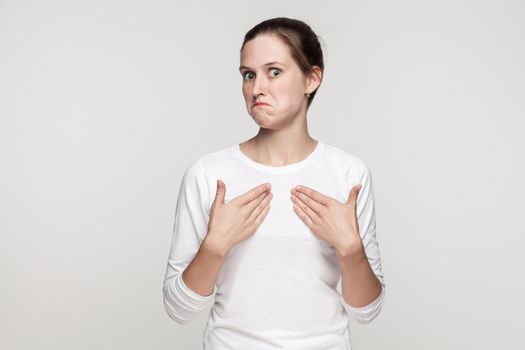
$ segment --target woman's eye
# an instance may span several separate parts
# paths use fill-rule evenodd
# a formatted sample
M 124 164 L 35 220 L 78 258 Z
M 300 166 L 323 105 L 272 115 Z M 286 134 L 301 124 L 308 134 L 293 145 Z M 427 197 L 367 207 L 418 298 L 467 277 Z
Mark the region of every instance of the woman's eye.
M 244 79 L 246 80 L 250 80 L 250 77 L 254 75 L 253 74 L 252 72 L 247 72 L 245 73 L 244 74 Z
M 253 79 L 254 75 L 254 73 L 250 71 L 248 71 L 243 74 L 244 81 L 245 80 L 249 80 Z M 271 71 L 271 75 L 275 77 L 276 76 L 280 74 L 280 70 L 277 68 L 271 68 L 270 71 Z M 275 74 L 276 73 L 278 74 Z

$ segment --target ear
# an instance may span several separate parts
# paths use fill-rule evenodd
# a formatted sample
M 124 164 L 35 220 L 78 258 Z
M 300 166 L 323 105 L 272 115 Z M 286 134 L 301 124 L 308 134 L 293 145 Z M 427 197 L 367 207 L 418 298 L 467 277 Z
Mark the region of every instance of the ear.
M 305 93 L 311 93 L 316 90 L 319 86 L 322 80 L 322 74 L 323 74 L 320 68 L 319 67 L 314 65 L 311 73 L 307 75 L 306 80 L 306 89 Z

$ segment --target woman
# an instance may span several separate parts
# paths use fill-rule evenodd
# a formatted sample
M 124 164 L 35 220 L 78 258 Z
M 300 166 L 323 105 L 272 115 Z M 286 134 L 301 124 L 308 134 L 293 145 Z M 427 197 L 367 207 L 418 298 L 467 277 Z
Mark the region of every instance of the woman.
M 381 311 L 385 287 L 375 230 L 374 202 L 371 172 L 361 159 L 338 148 L 314 139 L 308 134 L 306 114 L 321 82 L 324 69 L 322 51 L 316 35 L 309 26 L 301 21 L 282 17 L 263 21 L 248 32 L 241 47 L 240 70 L 243 80 L 243 92 L 248 112 L 260 127 L 258 134 L 247 141 L 200 157 L 187 167 L 179 191 L 173 237 L 163 289 L 165 307 L 169 316 L 180 324 L 186 324 L 214 301 L 204 333 L 204 350 L 237 349 L 350 349 L 349 315 L 362 323 L 370 322 Z M 341 279 L 342 295 L 335 289 Z

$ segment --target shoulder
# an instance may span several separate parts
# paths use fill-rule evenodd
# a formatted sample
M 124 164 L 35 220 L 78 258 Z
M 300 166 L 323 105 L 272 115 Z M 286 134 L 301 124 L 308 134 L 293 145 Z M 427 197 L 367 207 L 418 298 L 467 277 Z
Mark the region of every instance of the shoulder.
M 341 147 L 329 144 L 325 144 L 325 157 L 326 161 L 332 164 L 339 164 L 343 169 L 347 175 L 355 175 L 360 176 L 369 172 L 370 170 L 364 160 L 359 156 Z
M 196 157 L 190 162 L 186 169 L 186 173 L 194 175 L 197 174 L 201 175 L 205 174 L 211 170 L 215 166 L 224 164 L 224 161 L 231 157 L 231 150 L 232 146 L 227 146 L 229 147 L 224 147 L 218 150 L 209 152 Z

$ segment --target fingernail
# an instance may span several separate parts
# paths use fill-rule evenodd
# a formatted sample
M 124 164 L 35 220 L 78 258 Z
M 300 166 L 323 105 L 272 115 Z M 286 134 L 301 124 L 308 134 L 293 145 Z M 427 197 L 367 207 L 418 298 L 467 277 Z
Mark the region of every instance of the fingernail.
M 271 188 L 271 184 L 269 183 L 267 183 L 266 186 L 267 188 Z

